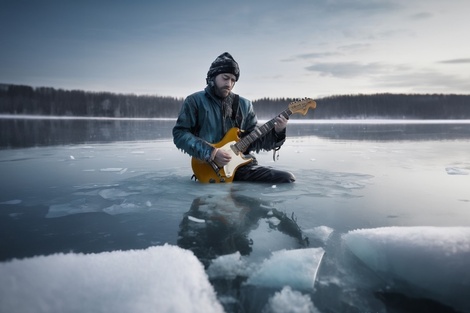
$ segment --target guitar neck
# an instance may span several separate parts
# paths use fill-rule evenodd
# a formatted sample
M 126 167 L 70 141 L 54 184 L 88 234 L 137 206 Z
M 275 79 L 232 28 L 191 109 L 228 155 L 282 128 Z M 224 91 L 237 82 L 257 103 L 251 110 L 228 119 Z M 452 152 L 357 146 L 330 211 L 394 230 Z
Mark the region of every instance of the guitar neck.
M 235 145 L 238 150 L 242 152 L 246 151 L 250 145 L 252 143 L 259 138 L 263 137 L 273 129 L 275 125 L 275 118 L 273 118 L 261 126 L 260 127 L 256 127 L 251 133 L 244 137 L 238 142 Z M 282 115 L 286 118 L 287 118 L 294 113 L 289 109 L 285 110 L 276 116 L 278 116 Z

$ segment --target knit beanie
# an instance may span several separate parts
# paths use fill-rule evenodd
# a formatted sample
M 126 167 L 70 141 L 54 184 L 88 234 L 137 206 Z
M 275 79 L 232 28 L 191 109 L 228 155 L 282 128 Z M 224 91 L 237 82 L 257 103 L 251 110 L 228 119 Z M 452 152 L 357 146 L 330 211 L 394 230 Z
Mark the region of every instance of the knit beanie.
M 217 57 L 212 63 L 208 72 L 206 80 L 207 84 L 215 77 L 219 74 L 224 73 L 228 73 L 232 74 L 236 77 L 236 81 L 238 81 L 240 74 L 239 68 L 238 64 L 228 52 L 225 52 Z

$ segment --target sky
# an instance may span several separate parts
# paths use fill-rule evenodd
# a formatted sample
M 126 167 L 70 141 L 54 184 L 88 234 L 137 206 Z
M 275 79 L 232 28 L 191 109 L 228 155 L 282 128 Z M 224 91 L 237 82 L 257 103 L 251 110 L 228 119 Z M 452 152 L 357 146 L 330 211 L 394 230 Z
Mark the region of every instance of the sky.
M 212 61 L 223 52 L 229 52 L 239 64 L 241 75 L 233 91 L 251 100 L 267 97 L 318 98 L 333 95 L 387 93 L 447 93 L 470 94 L 470 0 L 242 0 L 234 1 L 218 0 L 181 1 L 139 0 L 132 1 L 50 0 L 0 0 L 0 83 L 130 94 L 184 97 L 205 87 L 205 77 Z

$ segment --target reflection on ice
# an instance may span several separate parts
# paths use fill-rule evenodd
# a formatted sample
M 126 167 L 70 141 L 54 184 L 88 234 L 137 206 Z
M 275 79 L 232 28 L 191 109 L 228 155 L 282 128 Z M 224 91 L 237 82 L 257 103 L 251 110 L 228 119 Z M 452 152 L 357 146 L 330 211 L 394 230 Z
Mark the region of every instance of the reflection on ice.
M 273 208 L 269 204 L 254 197 L 250 197 L 232 192 L 220 196 L 208 195 L 195 198 L 180 224 L 178 245 L 186 249 L 192 250 L 207 267 L 212 260 L 219 256 L 238 252 L 253 259 L 264 259 L 273 252 L 285 248 L 290 249 L 308 246 L 308 239 L 303 234 L 293 218 L 289 218 L 286 214 Z

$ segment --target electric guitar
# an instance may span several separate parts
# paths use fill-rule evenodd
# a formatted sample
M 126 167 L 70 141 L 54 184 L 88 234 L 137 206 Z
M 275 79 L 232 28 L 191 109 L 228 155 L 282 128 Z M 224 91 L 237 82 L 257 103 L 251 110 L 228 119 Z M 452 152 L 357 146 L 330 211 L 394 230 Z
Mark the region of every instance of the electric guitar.
M 191 164 L 194 175 L 199 182 L 204 183 L 228 183 L 232 182 L 236 171 L 239 167 L 252 161 L 252 158 L 243 154 L 250 145 L 255 140 L 264 136 L 274 128 L 275 124 L 275 117 L 261 126 L 257 127 L 248 135 L 240 139 L 240 130 L 235 127 L 229 130 L 221 141 L 212 145 L 217 148 L 231 153 L 231 161 L 223 167 L 218 166 L 214 161 L 208 162 L 192 157 Z M 287 118 L 294 113 L 300 113 L 305 116 L 309 108 L 316 109 L 316 102 L 311 99 L 302 99 L 302 100 L 291 102 L 286 110 L 277 115 L 282 115 Z

